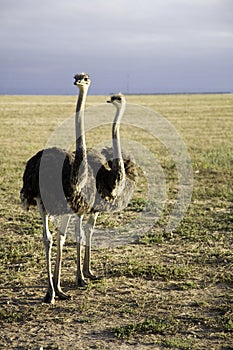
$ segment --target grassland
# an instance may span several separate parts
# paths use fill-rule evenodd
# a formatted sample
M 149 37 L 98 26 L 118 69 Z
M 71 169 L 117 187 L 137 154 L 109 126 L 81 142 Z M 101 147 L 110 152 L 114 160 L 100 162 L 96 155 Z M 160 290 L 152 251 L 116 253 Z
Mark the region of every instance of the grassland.
M 233 95 L 173 95 L 167 96 L 128 96 L 126 101 L 148 107 L 158 112 L 170 121 L 182 137 L 191 156 L 194 174 L 193 196 L 187 212 L 180 225 L 170 234 L 165 230 L 172 204 L 177 195 L 177 172 L 167 151 L 160 145 L 142 134 L 137 135 L 138 140 L 147 146 L 156 154 L 166 176 L 167 188 L 167 199 L 163 212 L 158 221 L 134 243 L 117 247 L 96 248 L 93 253 L 93 270 L 103 277 L 95 283 L 91 281 L 86 289 L 75 289 L 75 243 L 69 236 L 64 251 L 62 286 L 73 298 L 69 301 L 58 301 L 52 306 L 41 303 L 46 287 L 45 255 L 41 237 L 41 222 L 36 210 L 25 212 L 20 208 L 19 193 L 22 183 L 22 175 L 26 160 L 45 145 L 51 134 L 64 119 L 73 114 L 77 98 L 69 96 L 0 96 L 1 147 L 0 172 L 1 177 L 0 232 L 0 349 L 7 349 L 145 349 L 203 349 L 228 350 L 233 349 L 233 254 L 232 250 L 233 236 L 232 192 L 233 144 L 232 140 L 233 120 Z M 140 212 L 144 197 L 145 184 L 142 177 L 131 205 L 123 213 L 100 216 L 96 228 L 120 227 Z M 88 146 L 102 137 L 103 128 L 87 135 Z M 106 101 L 104 96 L 90 96 L 87 101 L 89 106 Z

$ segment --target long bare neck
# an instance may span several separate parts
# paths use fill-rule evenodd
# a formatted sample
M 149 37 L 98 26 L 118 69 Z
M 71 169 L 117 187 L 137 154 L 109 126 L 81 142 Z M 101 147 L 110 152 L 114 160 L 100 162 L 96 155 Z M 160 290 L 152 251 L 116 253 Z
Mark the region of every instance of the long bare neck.
M 85 139 L 84 120 L 84 113 L 86 101 L 87 93 L 87 87 L 86 89 L 80 88 L 77 104 L 76 109 L 75 123 L 76 139 L 76 153 L 80 153 L 80 149 L 83 150 L 83 156 L 85 159 L 86 153 L 86 144 Z
M 87 162 L 86 145 L 85 137 L 84 122 L 84 111 L 85 107 L 88 88 L 79 87 L 80 89 L 76 109 L 75 122 L 76 144 L 75 154 L 75 158 L 73 166 L 73 182 L 78 185 L 79 188 L 82 188 L 85 184 L 87 180 L 88 166 Z
M 120 181 L 121 180 L 125 179 L 125 173 L 124 162 L 122 156 L 121 144 L 120 139 L 120 123 L 125 110 L 125 102 L 122 102 L 121 106 L 117 108 L 117 111 L 113 122 L 112 131 L 112 137 L 113 157 L 113 163 L 112 167 L 114 172 L 115 171 L 118 175 Z

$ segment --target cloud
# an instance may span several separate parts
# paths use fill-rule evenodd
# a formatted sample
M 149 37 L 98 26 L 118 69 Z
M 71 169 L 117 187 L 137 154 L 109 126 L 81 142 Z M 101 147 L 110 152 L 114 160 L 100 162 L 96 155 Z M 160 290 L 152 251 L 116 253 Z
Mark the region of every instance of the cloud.
M 194 70 L 198 70 L 198 66 L 205 66 L 208 72 L 208 62 L 210 66 L 217 66 L 216 59 L 220 57 L 222 62 L 233 56 L 233 43 L 232 39 L 233 31 L 233 6 L 231 0 L 198 0 L 191 2 L 184 0 L 127 0 L 116 0 L 112 2 L 104 0 L 93 0 L 85 3 L 73 0 L 42 0 L 37 4 L 29 0 L 2 0 L 0 7 L 1 30 L 0 35 L 1 63 L 0 68 L 1 74 L 5 74 L 6 79 L 0 88 L 0 93 L 5 87 L 10 88 L 11 75 L 16 75 L 21 83 L 26 77 L 26 84 L 30 90 L 30 82 L 29 75 L 38 76 L 38 86 L 43 87 L 43 81 L 48 74 L 54 76 L 59 70 L 63 76 L 76 67 L 89 70 L 98 78 L 104 70 L 108 77 L 113 76 L 108 82 L 114 87 L 113 81 L 117 81 L 121 78 L 127 79 L 127 74 L 137 76 L 139 71 L 147 72 L 154 76 L 160 68 L 160 80 L 169 71 L 175 87 L 176 71 L 182 72 L 182 67 L 190 66 Z M 149 86 L 145 80 L 145 89 Z M 228 69 L 231 67 L 228 61 Z
M 2 20 L 3 30 L 1 36 L 5 46 L 9 48 L 13 43 L 17 47 L 39 48 L 43 50 L 50 50 L 61 49 L 59 43 L 63 45 L 64 49 L 71 51 L 78 49 L 99 51 L 110 48 L 115 52 L 120 46 L 127 50 L 127 45 L 145 45 L 154 43 L 166 45 L 170 41 L 174 41 L 179 44 L 192 45 L 191 39 L 197 38 L 201 41 L 206 41 L 206 33 L 213 31 L 232 32 L 231 16 L 226 13 L 222 14 L 224 6 L 221 5 L 221 1 L 198 1 L 191 3 L 183 0 L 171 1 L 157 1 L 149 0 L 145 1 L 119 0 L 113 3 L 102 0 L 93 0 L 86 4 L 81 4 L 73 0 L 60 1 L 44 0 L 37 5 L 27 0 L 17 1 L 10 0 L 8 6 L 2 14 Z

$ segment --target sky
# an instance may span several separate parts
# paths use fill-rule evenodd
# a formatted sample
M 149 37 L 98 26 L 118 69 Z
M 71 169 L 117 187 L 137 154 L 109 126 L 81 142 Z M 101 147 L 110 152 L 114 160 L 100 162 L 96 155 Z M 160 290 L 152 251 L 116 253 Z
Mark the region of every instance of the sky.
M 0 94 L 74 94 L 73 75 L 79 72 L 85 72 L 90 75 L 92 82 L 90 94 L 106 94 L 118 92 L 131 93 L 233 92 L 233 0 L 91 0 L 87 1 L 73 0 L 0 0 Z

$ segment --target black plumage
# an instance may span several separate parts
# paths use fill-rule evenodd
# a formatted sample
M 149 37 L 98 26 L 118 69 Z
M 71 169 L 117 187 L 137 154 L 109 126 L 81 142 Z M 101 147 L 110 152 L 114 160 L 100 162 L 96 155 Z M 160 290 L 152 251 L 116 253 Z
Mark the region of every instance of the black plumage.
M 93 190 L 95 187 L 95 181 L 91 167 L 88 165 L 88 180 L 82 189 L 78 188 L 79 181 L 78 177 L 74 179 L 73 176 L 73 171 L 74 165 L 77 175 L 83 163 L 75 165 L 75 152 L 71 153 L 59 148 L 53 147 L 54 148 L 45 149 L 40 151 L 36 154 L 27 162 L 23 176 L 23 187 L 20 193 L 22 204 L 27 210 L 32 205 L 36 205 L 36 201 L 35 198 L 41 198 L 46 211 L 49 215 L 60 215 L 76 213 L 78 216 L 90 212 L 93 206 L 95 195 Z

